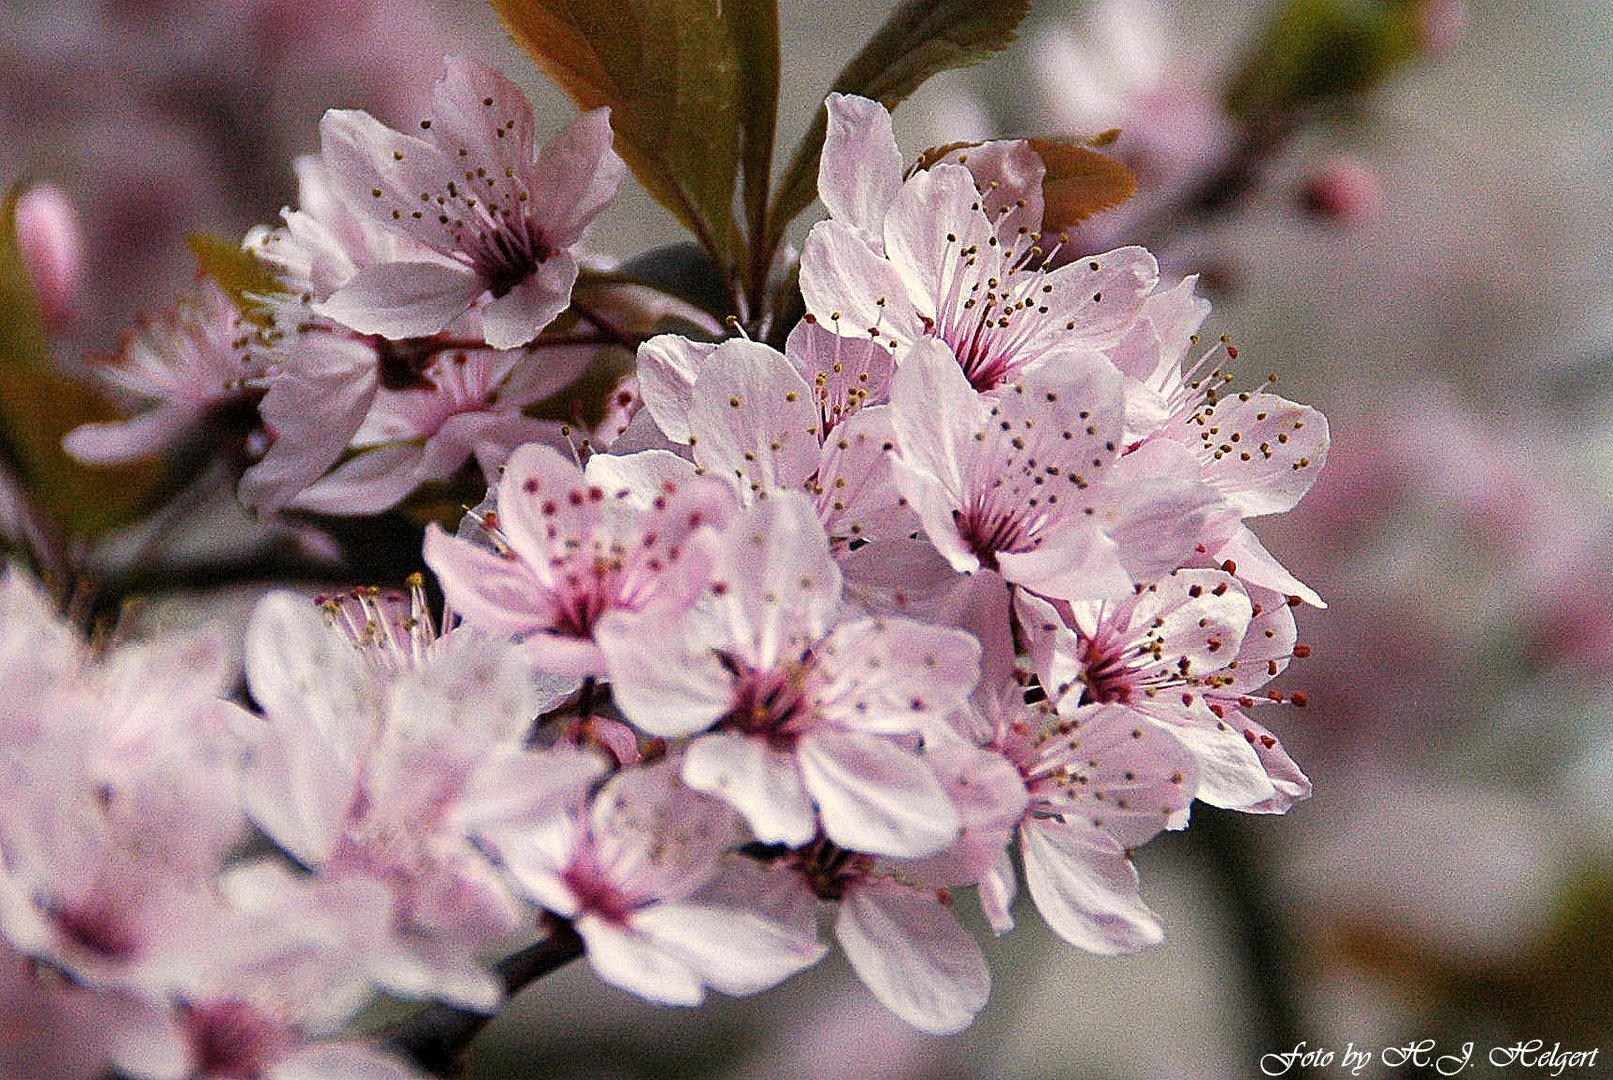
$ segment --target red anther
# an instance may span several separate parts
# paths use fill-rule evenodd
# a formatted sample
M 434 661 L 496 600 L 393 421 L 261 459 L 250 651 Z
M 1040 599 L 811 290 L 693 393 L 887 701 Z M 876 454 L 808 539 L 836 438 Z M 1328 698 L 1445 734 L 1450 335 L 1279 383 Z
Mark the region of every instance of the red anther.
M 1238 352 L 1237 348 L 1231 345 L 1227 345 L 1226 348 L 1227 357 L 1231 360 L 1236 360 L 1238 357 Z
M 1299 644 L 1294 647 L 1293 656 L 1297 658 L 1306 658 L 1310 656 L 1312 651 L 1310 645 Z
M 1296 707 L 1302 708 L 1308 706 L 1308 694 L 1302 691 L 1296 691 L 1291 694 L 1291 702 Z
M 1237 563 L 1233 560 L 1229 559 L 1222 562 L 1221 569 L 1228 574 L 1236 574 L 1237 570 Z
M 1281 703 L 1285 700 L 1285 695 L 1280 691 L 1269 691 L 1267 694 L 1268 699 L 1274 702 Z

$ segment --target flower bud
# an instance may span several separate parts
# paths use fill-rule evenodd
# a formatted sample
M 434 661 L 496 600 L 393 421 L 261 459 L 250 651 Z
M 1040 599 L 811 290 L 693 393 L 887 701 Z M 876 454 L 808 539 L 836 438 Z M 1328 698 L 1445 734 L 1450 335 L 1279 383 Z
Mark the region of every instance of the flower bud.
M 54 185 L 40 184 L 30 188 L 17 200 L 15 212 L 17 238 L 24 264 L 34 283 L 47 327 L 53 334 L 64 334 L 71 330 L 77 318 L 84 254 L 82 230 L 75 210 L 66 195 Z

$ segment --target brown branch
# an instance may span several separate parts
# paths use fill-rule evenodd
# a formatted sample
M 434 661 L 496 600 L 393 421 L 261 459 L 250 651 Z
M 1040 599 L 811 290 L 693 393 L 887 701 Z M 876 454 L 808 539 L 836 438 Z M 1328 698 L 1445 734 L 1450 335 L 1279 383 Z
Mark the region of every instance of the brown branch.
M 402 1024 L 386 1042 L 387 1047 L 434 1076 L 446 1078 L 460 1078 L 466 1075 L 466 1052 L 470 1043 L 496 1016 L 439 1004 L 426 1008 Z M 514 995 L 531 983 L 559 969 L 584 954 L 584 943 L 569 922 L 552 915 L 544 915 L 546 937 L 498 962 L 494 967 L 507 995 Z

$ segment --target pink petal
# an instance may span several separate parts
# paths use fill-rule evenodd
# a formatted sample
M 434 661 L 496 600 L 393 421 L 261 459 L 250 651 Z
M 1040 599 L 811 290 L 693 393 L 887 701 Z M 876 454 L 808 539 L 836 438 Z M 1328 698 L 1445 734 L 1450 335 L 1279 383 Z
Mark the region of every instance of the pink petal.
M 651 907 L 634 915 L 633 930 L 690 967 L 706 985 L 729 995 L 747 995 L 772 987 L 818 961 L 828 950 L 813 937 L 804 939 L 748 910 L 687 904 L 668 904 Z
M 1077 344 L 1089 347 L 1105 347 L 1119 341 L 1158 281 L 1158 264 L 1146 249 L 1133 246 L 1078 259 L 1045 275 L 1045 284 L 1053 289 L 1044 303 L 1058 312 L 1061 319 L 1046 321 L 1035 343 L 1042 347 Z
M 432 92 L 432 125 L 423 136 L 448 162 L 462 160 L 474 167 L 482 166 L 496 177 L 505 167 L 526 168 L 533 158 L 533 110 L 519 87 L 486 64 L 460 57 L 448 57 Z
M 267 515 L 275 514 L 337 461 L 364 420 L 377 390 L 375 354 L 368 345 L 332 334 L 304 334 L 294 347 L 294 367 L 271 379 L 268 392 L 259 405 L 259 412 L 274 441 L 262 460 L 244 473 L 238 494 L 244 503 Z
M 165 404 L 138 414 L 126 420 L 84 424 L 67 433 L 63 440 L 63 447 L 71 457 L 86 464 L 110 466 L 154 456 L 174 447 L 201 417 L 199 413 L 177 404 Z
M 810 842 L 815 830 L 815 816 L 793 753 L 770 747 L 765 740 L 735 733 L 720 732 L 697 738 L 687 749 L 681 776 L 691 788 L 722 798 L 740 812 L 758 840 L 764 843 L 782 843 L 794 847 Z
M 673 442 L 686 443 L 690 437 L 688 416 L 693 402 L 693 386 L 698 373 L 705 360 L 717 346 L 709 343 L 694 342 L 679 335 L 663 334 L 651 338 L 640 345 L 637 356 L 638 362 L 639 389 L 647 409 L 663 433 Z
M 875 252 L 852 228 L 832 219 L 818 222 L 809 233 L 802 250 L 800 283 L 808 311 L 828 330 L 850 337 L 907 343 L 915 340 L 924 332 L 901 276 L 890 262 Z
M 484 291 L 484 285 L 473 271 L 438 263 L 400 262 L 374 265 L 363 269 L 325 301 L 314 305 L 315 312 L 363 333 L 377 334 L 394 340 L 434 335 L 467 310 L 473 300 Z
M 504 296 L 492 299 L 482 311 L 483 334 L 488 344 L 497 349 L 514 349 L 529 342 L 569 305 L 572 289 L 578 274 L 578 265 L 570 253 L 562 250 L 552 254 Z
M 980 644 L 964 631 L 899 618 L 859 619 L 838 628 L 819 646 L 820 666 L 832 676 L 823 691 L 820 706 L 825 717 L 847 730 L 883 734 L 916 733 L 962 706 L 977 683 L 980 667 Z
M 502 557 L 460 538 L 451 536 L 434 524 L 428 527 L 424 543 L 424 559 L 439 579 L 454 608 L 470 622 L 492 633 L 514 637 L 529 632 L 542 623 L 544 612 L 538 600 L 543 588 L 523 559 Z
M 377 514 L 394 507 L 418 487 L 422 481 L 420 466 L 426 448 L 416 442 L 367 449 L 358 453 L 327 475 L 308 486 L 290 501 L 295 509 L 336 516 L 356 516 Z
M 893 451 L 895 438 L 889 406 L 864 407 L 835 427 L 824 443 L 817 469 L 818 505 L 827 530 L 838 543 L 907 537 L 920 529 L 920 521 L 903 496 L 897 484 Z
M 803 738 L 797 748 L 801 770 L 807 789 L 817 803 L 826 835 L 837 844 L 851 850 L 901 857 L 918 857 L 933 854 L 952 842 L 961 827 L 957 813 L 931 768 L 918 756 L 879 736 L 850 732 L 820 731 Z
M 937 1035 L 955 1034 L 967 1027 L 989 998 L 990 976 L 978 945 L 933 892 L 916 890 L 887 879 L 876 879 L 856 889 L 843 902 L 835 933 L 857 975 L 884 1005 L 916 1028 Z
M 1228 724 L 1241 732 L 1256 752 L 1275 790 L 1275 796 L 1242 808 L 1246 812 L 1278 814 L 1286 813 L 1296 803 L 1310 797 L 1313 785 L 1271 732 L 1237 709 L 1229 709 L 1225 719 Z
M 609 122 L 609 109 L 599 108 L 581 115 L 543 147 L 533 168 L 531 186 L 533 213 L 540 221 L 546 238 L 552 247 L 571 247 L 578 241 L 591 221 L 615 196 L 627 171 L 624 162 L 612 149 L 613 136 Z
M 595 640 L 603 651 L 615 701 L 628 718 L 648 734 L 678 738 L 698 732 L 715 723 L 732 705 L 732 677 L 722 665 L 709 635 L 686 624 L 668 626 L 659 621 L 614 614 L 601 621 L 595 632 Z
M 819 414 L 810 388 L 783 355 L 762 344 L 738 338 L 721 345 L 706 358 L 694 385 L 688 425 L 695 436 L 695 462 L 737 485 L 747 495 L 781 489 L 798 490 L 819 465 Z
M 602 980 L 646 999 L 664 1004 L 691 1006 L 700 1004 L 705 998 L 704 985 L 699 974 L 683 959 L 664 950 L 658 943 L 628 927 L 619 927 L 594 916 L 586 915 L 576 921 L 575 928 L 585 942 L 589 964 Z
M 1270 554 L 1251 530 L 1241 525 L 1231 538 L 1214 551 L 1213 557 L 1216 562 L 1221 563 L 1229 560 L 1235 563 L 1237 576 L 1250 584 L 1271 590 L 1284 596 L 1298 596 L 1306 603 L 1319 609 L 1327 606 L 1315 591 L 1295 577 Z
M 1063 939 L 1090 952 L 1111 955 L 1138 951 L 1163 941 L 1163 927 L 1140 897 L 1138 876 L 1122 845 L 1107 834 L 1046 819 L 1027 823 L 1021 831 L 1027 882 L 1030 892 L 1048 925 Z
M 321 122 L 322 159 L 348 205 L 388 230 L 445 254 L 454 250 L 457 243 L 450 223 L 440 221 L 446 206 L 435 201 L 437 196 L 447 197 L 446 184 L 461 177 L 457 165 L 446 161 L 433 143 L 392 131 L 364 111 L 328 109 Z
M 1246 518 L 1284 512 L 1293 508 L 1312 486 L 1326 459 L 1330 433 L 1325 417 L 1310 406 L 1299 405 L 1267 392 L 1225 397 L 1205 412 L 1218 434 L 1200 448 L 1210 454 L 1203 467 L 1203 478 Z
M 841 601 L 841 574 L 831 555 L 827 539 L 812 504 L 799 494 L 780 494 L 750 507 L 730 527 L 716 581 L 719 617 L 725 622 L 737 652 L 753 667 L 770 670 L 814 644 L 825 633 Z
M 943 163 L 908 178 L 885 220 L 885 252 L 904 284 L 909 301 L 918 313 L 944 325 L 951 316 L 962 316 L 971 284 L 1005 276 L 1002 251 L 996 244 L 992 226 L 978 208 L 980 195 L 967 168 Z
M 828 116 L 827 129 L 818 172 L 818 195 L 831 217 L 858 231 L 874 250 L 883 252 L 882 226 L 888 208 L 902 187 L 902 158 L 893 134 L 889 112 L 879 103 L 859 96 L 830 93 L 825 105 Z

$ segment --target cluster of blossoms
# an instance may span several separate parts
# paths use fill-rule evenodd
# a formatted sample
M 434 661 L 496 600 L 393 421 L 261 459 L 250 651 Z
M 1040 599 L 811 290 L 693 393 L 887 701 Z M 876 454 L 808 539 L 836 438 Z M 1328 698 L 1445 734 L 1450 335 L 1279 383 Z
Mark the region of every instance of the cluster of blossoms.
M 51 974 L 52 1008 L 137 1011 L 140 1040 L 106 1050 L 130 1077 L 391 1077 L 408 1073 L 378 1050 L 340 1040 L 370 991 L 492 1011 L 505 989 L 485 962 L 543 928 L 570 928 L 601 979 L 656 1002 L 683 1004 L 770 987 L 821 959 L 820 915 L 872 994 L 921 1031 L 959 1032 L 988 1000 L 988 964 L 954 912 L 954 890 L 972 885 L 994 930 L 1013 927 L 1019 872 L 1040 914 L 1063 939 L 1099 954 L 1131 951 L 1161 940 L 1129 853 L 1158 832 L 1186 825 L 1191 802 L 1276 814 L 1309 794 L 1309 784 L 1253 707 L 1304 698 L 1265 688 L 1297 654 L 1293 606 L 1319 600 L 1264 550 L 1245 520 L 1290 509 L 1309 488 L 1328 447 L 1324 418 L 1265 389 L 1235 394 L 1196 334 L 1208 311 L 1190 279 L 1169 287 L 1140 247 L 1072 259 L 1041 238 L 1043 163 L 1025 142 L 983 143 L 905 171 L 884 107 L 859 97 L 832 95 L 818 190 L 830 217 L 812 228 L 799 258 L 806 314 L 782 344 L 650 337 L 603 423 L 585 433 L 529 414 L 645 301 L 625 288 L 579 305 L 577 241 L 624 176 L 604 113 L 588 113 L 535 153 L 530 110 L 512 85 L 478 64 L 451 60 L 419 136 L 394 133 L 363 113 L 328 113 L 321 157 L 301 164 L 302 206 L 249 240 L 281 284 L 243 313 L 223 291 L 132 341 L 115 373 L 158 404 L 131 421 L 79 430 L 68 445 L 84 458 L 132 458 L 230 422 L 242 437 L 243 500 L 263 513 L 372 514 L 474 466 L 493 486 L 455 535 L 430 525 L 423 552 L 454 614 L 439 637 L 418 594 L 265 599 L 245 637 L 250 711 L 232 703 L 216 639 L 90 654 L 13 574 L 2 627 L 51 626 L 49 648 L 6 635 L 1 673 L 46 690 L 0 714 L 10 792 L 0 817 L 0 912 L 9 946 Z

